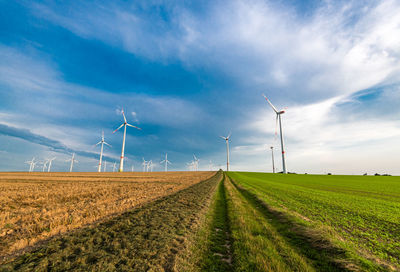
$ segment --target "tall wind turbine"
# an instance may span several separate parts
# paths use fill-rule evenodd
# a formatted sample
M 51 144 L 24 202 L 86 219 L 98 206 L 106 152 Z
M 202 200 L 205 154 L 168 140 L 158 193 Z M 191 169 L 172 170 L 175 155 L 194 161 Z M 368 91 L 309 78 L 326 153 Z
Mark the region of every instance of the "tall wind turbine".
M 230 132 L 229 135 L 227 137 L 221 136 L 220 137 L 226 141 L 227 159 L 227 171 L 229 171 L 229 142 L 231 134 Z
M 29 172 L 32 172 L 34 168 L 35 164 L 36 166 L 35 157 L 33 157 L 31 161 L 26 161 L 25 163 L 29 164 L 30 165 Z
M 165 155 L 165 159 L 159 163 L 162 163 L 160 164 L 165 163 L 165 172 L 168 172 L 168 164 L 172 164 L 171 163 L 167 158 L 167 152 Z
M 47 171 L 50 172 L 52 163 L 52 161 L 56 159 L 56 157 L 52 157 L 54 158 L 48 159 L 48 164 L 49 162 L 48 166 Z
M 273 173 L 275 173 L 274 158 L 273 146 L 271 146 L 270 149 L 271 149 L 272 157 L 272 165 Z
M 103 153 L 103 148 L 104 144 L 105 144 L 111 147 L 111 145 L 105 142 L 104 137 L 104 131 L 102 131 L 102 136 L 101 141 L 94 145 L 96 146 L 100 144 L 101 144 L 100 156 L 99 161 L 98 168 L 98 172 L 101 172 L 102 159 Z
M 279 120 L 280 134 L 281 145 L 282 159 L 282 163 L 283 173 L 285 174 L 287 173 L 286 168 L 285 161 L 285 157 L 284 144 L 283 137 L 281 119 L 281 115 L 286 112 L 283 110 L 278 111 L 265 95 L 263 95 L 266 100 L 270 105 L 276 114 L 276 119 Z
M 74 162 L 78 162 L 79 161 L 75 160 L 75 153 L 73 153 L 71 159 L 65 160 L 67 161 L 71 161 L 70 168 L 69 172 L 72 172 L 73 168 Z
M 141 130 L 141 128 L 139 128 L 130 124 L 128 124 L 123 110 L 122 109 L 122 114 L 124 119 L 124 123 L 119 126 L 113 133 L 114 133 L 120 129 L 120 128 L 124 127 L 123 141 L 122 146 L 120 161 L 119 172 L 123 172 L 124 153 L 125 146 L 126 132 L 126 127 L 128 126 Z

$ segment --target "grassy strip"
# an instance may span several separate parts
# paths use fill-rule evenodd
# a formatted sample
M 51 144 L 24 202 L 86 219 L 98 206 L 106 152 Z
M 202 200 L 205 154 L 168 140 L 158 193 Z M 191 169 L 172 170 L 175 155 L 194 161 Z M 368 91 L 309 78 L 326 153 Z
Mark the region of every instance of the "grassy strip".
M 1 267 L 0 271 L 41 271 L 45 270 L 62 271 L 80 270 L 85 271 L 132 271 L 165 270 L 169 271 L 173 269 L 177 252 L 183 248 L 185 236 L 198 218 L 198 213 L 204 206 L 221 177 L 221 172 L 217 175 L 174 194 L 148 204 L 142 207 L 123 214 L 101 224 L 74 232 L 50 241 L 47 245 L 31 253 L 22 255 L 12 262 Z
M 184 254 L 183 258 L 180 258 L 179 264 L 176 270 L 179 271 L 195 272 L 202 271 L 232 271 L 232 255 L 230 247 L 231 245 L 229 224 L 227 210 L 226 194 L 225 192 L 224 179 L 219 184 L 217 189 L 211 201 L 208 211 L 203 218 L 200 226 L 197 230 L 196 234 L 193 235 L 189 246 Z
M 226 184 L 228 211 L 233 242 L 233 254 L 235 271 L 315 271 L 308 260 L 292 247 L 270 223 L 270 219 L 264 216 L 262 212 L 253 205 L 254 204 L 241 194 L 235 186 L 227 179 Z

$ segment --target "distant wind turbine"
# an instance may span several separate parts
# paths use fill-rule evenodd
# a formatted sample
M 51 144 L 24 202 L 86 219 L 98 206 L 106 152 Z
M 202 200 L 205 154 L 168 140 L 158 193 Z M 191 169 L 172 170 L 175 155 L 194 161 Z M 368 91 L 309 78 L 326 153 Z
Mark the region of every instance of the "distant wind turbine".
M 270 149 L 271 149 L 272 159 L 272 165 L 273 173 L 275 173 L 274 158 L 273 146 L 271 146 Z
M 221 136 L 220 137 L 225 140 L 226 144 L 227 156 L 227 171 L 229 171 L 229 142 L 231 135 L 231 133 L 229 133 L 229 135 L 227 137 Z
M 29 172 L 32 172 L 33 171 L 36 164 L 35 159 L 35 157 L 33 157 L 31 161 L 26 161 L 25 163 L 29 164 L 30 165 Z
M 191 163 L 187 163 L 187 167 L 189 168 L 189 171 L 194 171 L 195 167 L 195 162 L 193 161 L 189 162 Z
M 75 153 L 73 153 L 71 159 L 65 160 L 67 161 L 71 161 L 70 168 L 69 172 L 72 172 L 73 168 L 74 162 L 78 162 L 79 161 L 75 160 Z
M 143 172 L 146 172 L 147 168 L 147 162 L 148 161 L 144 160 L 144 158 L 142 158 L 143 160 L 142 167 L 143 165 Z
M 197 171 L 198 171 L 199 161 L 199 159 L 194 155 L 196 154 L 193 154 L 194 160 L 194 170 Z
M 167 156 L 167 152 L 165 155 L 165 159 L 159 163 L 162 163 L 160 164 L 165 163 L 165 172 L 168 172 L 168 164 L 172 164 L 171 163 L 168 159 Z
M 43 161 L 42 172 L 45 172 L 47 165 L 49 161 L 48 160 L 44 160 L 46 161 Z
M 113 172 L 115 172 L 116 168 L 116 162 L 114 162 L 113 167 Z
M 276 120 L 279 120 L 280 134 L 281 145 L 282 159 L 282 163 L 283 173 L 285 174 L 287 173 L 286 168 L 285 161 L 285 157 L 284 144 L 283 137 L 281 119 L 281 115 L 286 112 L 283 110 L 278 111 L 265 95 L 263 95 L 266 100 L 270 105 L 276 114 Z
M 104 161 L 104 163 L 103 172 L 107 172 L 107 161 Z
M 127 123 L 127 119 L 126 118 L 123 110 L 122 109 L 122 114 L 124 119 L 124 123 L 119 126 L 113 133 L 114 133 L 120 129 L 120 128 L 124 127 L 123 141 L 122 146 L 121 155 L 120 159 L 119 172 L 123 172 L 124 153 L 125 146 L 126 132 L 126 127 L 128 126 L 141 130 L 141 128 L 139 128 L 130 124 Z
M 131 168 L 131 172 L 134 172 L 134 165 L 132 164 Z
M 111 147 L 111 145 L 105 142 L 104 137 L 104 131 L 102 131 L 102 134 L 101 141 L 100 141 L 96 144 L 94 145 L 96 146 L 100 144 L 101 144 L 100 156 L 99 161 L 98 168 L 98 172 L 101 172 L 102 158 L 103 154 L 103 150 L 104 144 L 105 144 Z
M 48 159 L 48 166 L 47 171 L 50 172 L 52 163 L 52 161 L 56 159 L 56 157 L 52 157 L 54 158 Z

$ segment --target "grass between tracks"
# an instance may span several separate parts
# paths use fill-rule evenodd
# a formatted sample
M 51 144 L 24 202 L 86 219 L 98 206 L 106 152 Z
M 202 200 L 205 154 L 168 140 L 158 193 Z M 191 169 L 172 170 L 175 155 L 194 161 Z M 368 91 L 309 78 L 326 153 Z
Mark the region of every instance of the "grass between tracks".
M 59 271 L 70 271 L 74 270 L 89 271 L 161 271 L 165 270 L 170 271 L 174 269 L 176 255 L 183 247 L 187 235 L 195 225 L 201 211 L 205 209 L 213 192 L 223 173 L 219 172 L 213 177 L 174 194 L 155 201 L 123 214 L 103 223 L 73 232 L 49 241 L 46 245 L 30 253 L 25 254 L 19 257 L 12 262 L 0 267 L 0 271 L 42 271 L 46 270 Z
M 177 267 L 177 271 L 222 271 L 232 271 L 232 258 L 230 232 L 225 188 L 223 179 L 219 184 L 217 189 L 213 197 L 208 211 L 202 219 L 199 227 L 189 241 L 187 249 L 181 253 Z

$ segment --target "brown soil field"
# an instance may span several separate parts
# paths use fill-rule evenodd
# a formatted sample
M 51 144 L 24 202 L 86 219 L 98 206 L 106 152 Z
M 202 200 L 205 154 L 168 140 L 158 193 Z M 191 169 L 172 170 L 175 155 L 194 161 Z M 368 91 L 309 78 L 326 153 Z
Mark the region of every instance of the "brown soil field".
M 0 262 L 21 249 L 34 245 L 41 241 L 56 235 L 91 224 L 112 216 L 120 214 L 136 206 L 173 193 L 213 176 L 216 172 L 202 172 L 164 172 L 142 173 L 138 172 L 120 173 L 0 173 Z

